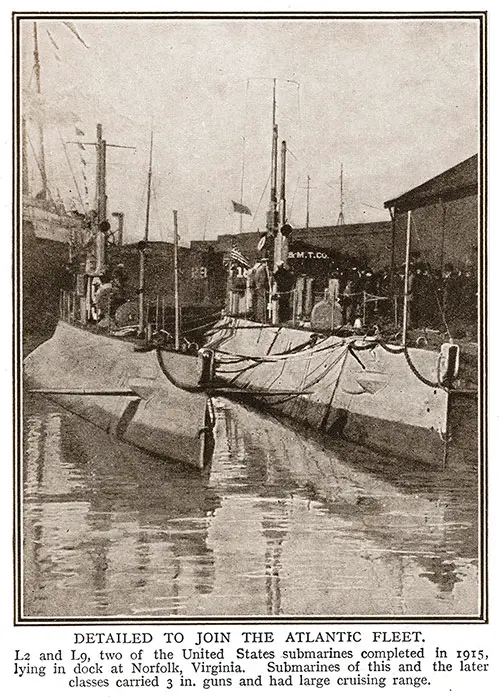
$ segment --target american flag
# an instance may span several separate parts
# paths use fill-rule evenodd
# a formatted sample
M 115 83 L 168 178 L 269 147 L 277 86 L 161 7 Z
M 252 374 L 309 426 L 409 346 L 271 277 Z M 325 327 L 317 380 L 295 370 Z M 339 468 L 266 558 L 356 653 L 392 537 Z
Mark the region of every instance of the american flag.
M 250 268 L 251 265 L 248 259 L 237 249 L 233 247 L 231 250 L 224 255 L 224 263 L 227 264 L 231 262 L 235 262 L 240 265 L 246 268 Z
M 251 215 L 251 212 L 249 208 L 241 203 L 236 202 L 232 200 L 233 207 L 233 211 L 240 214 L 247 215 Z

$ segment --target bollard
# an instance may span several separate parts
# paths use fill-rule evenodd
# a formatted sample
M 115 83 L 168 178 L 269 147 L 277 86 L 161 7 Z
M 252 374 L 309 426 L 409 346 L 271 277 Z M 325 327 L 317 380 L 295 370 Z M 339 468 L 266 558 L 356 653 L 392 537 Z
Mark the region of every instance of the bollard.
M 214 352 L 208 348 L 199 349 L 198 356 L 200 363 L 200 376 L 198 382 L 201 385 L 208 385 L 212 383 L 214 375 L 215 362 L 214 359 Z

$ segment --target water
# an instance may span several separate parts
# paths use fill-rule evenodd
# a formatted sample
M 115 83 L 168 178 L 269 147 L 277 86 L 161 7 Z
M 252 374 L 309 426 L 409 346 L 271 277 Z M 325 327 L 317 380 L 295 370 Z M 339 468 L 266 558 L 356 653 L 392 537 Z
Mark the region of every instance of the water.
M 25 402 L 23 480 L 23 617 L 77 618 L 248 617 L 256 616 L 353 618 L 383 616 L 477 616 L 479 611 L 477 471 L 432 470 L 404 462 L 386 459 L 345 443 L 326 446 L 257 413 L 222 400 L 216 402 L 216 449 L 211 470 L 204 474 L 157 460 L 116 442 L 102 432 L 46 400 L 31 397 Z

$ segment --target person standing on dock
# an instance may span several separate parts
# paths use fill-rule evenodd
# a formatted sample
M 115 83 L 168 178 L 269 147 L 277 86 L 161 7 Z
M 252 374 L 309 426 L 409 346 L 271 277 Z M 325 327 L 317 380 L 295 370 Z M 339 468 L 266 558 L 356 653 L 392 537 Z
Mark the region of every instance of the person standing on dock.
M 342 294 L 342 299 L 341 303 L 342 311 L 342 321 L 343 325 L 351 324 L 354 320 L 354 309 L 353 304 L 355 290 L 354 287 L 354 282 L 352 278 L 348 276 Z

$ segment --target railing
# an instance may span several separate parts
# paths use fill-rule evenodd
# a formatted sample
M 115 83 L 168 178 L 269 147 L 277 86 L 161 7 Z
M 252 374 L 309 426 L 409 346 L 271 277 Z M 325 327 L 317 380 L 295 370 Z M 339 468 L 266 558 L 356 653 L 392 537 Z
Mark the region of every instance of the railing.
M 59 302 L 59 318 L 63 321 L 92 329 L 94 327 L 102 333 L 113 333 L 126 326 L 132 328 L 138 327 L 138 305 L 135 301 L 124 302 L 116 308 L 111 292 L 107 299 L 107 306 L 104 311 L 102 307 L 98 308 L 95 303 L 90 303 L 87 295 L 82 295 L 76 291 L 61 290 Z M 174 336 L 175 323 L 174 308 L 168 301 L 168 296 L 158 295 L 156 297 L 145 299 L 145 334 L 148 339 L 157 334 L 163 334 L 166 341 Z M 191 343 L 198 340 L 202 332 L 212 326 L 221 315 L 220 311 L 211 307 L 188 308 L 180 308 L 180 323 L 185 343 Z M 121 308 L 124 308 L 122 316 L 116 317 Z
M 60 293 L 59 316 L 61 320 L 74 324 L 81 320 L 81 309 L 80 296 L 77 295 L 76 291 L 61 290 Z

